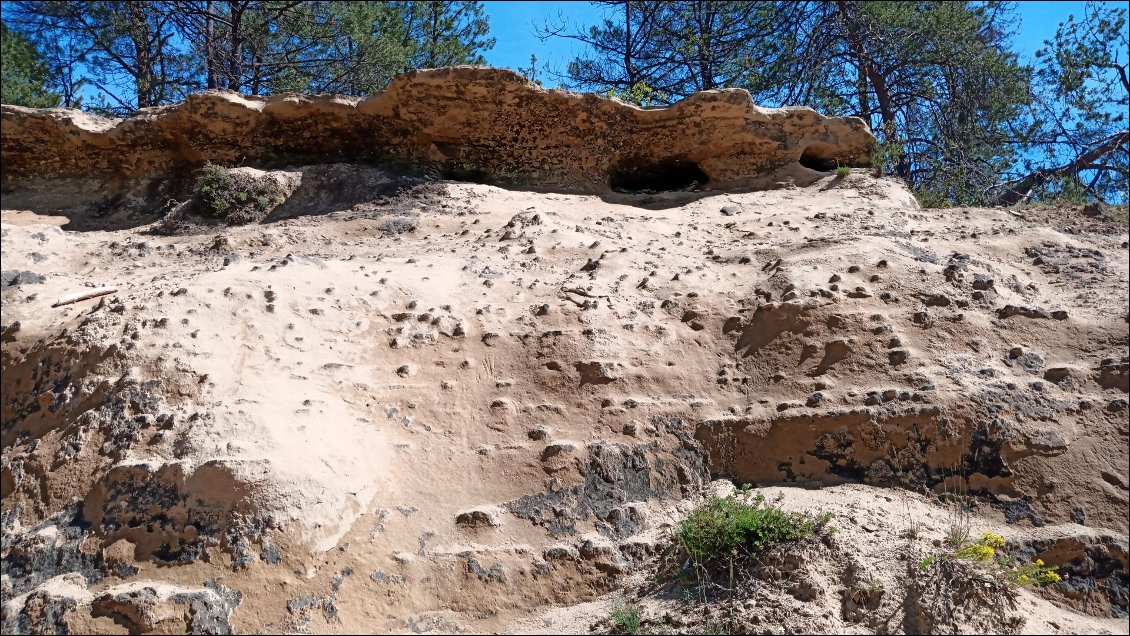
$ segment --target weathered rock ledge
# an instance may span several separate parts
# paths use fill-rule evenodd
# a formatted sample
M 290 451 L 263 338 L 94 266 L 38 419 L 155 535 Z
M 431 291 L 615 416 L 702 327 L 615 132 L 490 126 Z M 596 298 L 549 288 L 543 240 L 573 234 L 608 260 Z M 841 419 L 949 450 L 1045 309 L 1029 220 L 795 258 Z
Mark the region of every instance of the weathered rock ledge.
M 190 95 L 182 104 L 147 109 L 125 120 L 106 119 L 76 110 L 2 106 L 2 176 L 6 189 L 41 178 L 100 177 L 115 181 L 176 174 L 208 162 L 259 167 L 336 163 L 393 163 L 437 171 L 450 178 L 581 192 L 602 192 L 611 188 L 642 189 L 765 187 L 784 180 L 807 181 L 838 166 L 867 166 L 875 139 L 859 118 L 825 117 L 809 108 L 766 109 L 754 105 L 747 90 L 729 89 L 697 93 L 667 108 L 639 108 L 597 95 L 543 89 L 508 70 L 472 66 L 410 72 L 397 77 L 384 92 L 365 98 L 285 94 L 263 98 L 219 91 Z

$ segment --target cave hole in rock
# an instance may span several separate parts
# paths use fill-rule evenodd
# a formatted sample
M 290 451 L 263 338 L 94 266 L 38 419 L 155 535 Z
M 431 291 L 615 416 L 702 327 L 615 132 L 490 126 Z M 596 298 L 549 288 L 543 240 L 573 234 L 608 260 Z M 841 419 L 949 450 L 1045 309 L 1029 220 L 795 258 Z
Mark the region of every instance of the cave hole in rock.
M 696 163 L 684 157 L 671 157 L 658 160 L 636 157 L 621 160 L 612 167 L 609 176 L 609 185 L 614 190 L 624 192 L 652 191 L 657 192 L 680 190 L 707 185 L 709 178 Z
M 834 170 L 840 165 L 823 147 L 814 144 L 806 147 L 798 160 L 801 166 L 820 172 L 829 172 Z
M 456 166 L 452 167 L 448 166 L 440 171 L 440 175 L 443 179 L 456 181 L 485 184 L 491 184 L 493 181 L 488 173 L 481 169 Z

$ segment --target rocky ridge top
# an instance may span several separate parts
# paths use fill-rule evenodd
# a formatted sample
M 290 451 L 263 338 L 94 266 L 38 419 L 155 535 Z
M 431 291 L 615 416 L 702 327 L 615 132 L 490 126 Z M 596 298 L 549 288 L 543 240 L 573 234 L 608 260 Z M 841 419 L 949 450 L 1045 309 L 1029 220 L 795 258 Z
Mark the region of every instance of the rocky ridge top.
M 823 116 L 806 107 L 772 109 L 755 106 L 746 90 L 728 89 L 697 93 L 667 108 L 641 108 L 597 95 L 543 89 L 511 71 L 474 66 L 410 72 L 397 77 L 384 92 L 368 97 L 280 95 L 260 98 L 218 90 L 193 95 L 181 104 L 147 109 L 125 120 L 112 120 L 75 110 L 3 106 L 0 112 L 5 185 L 41 178 L 73 177 L 123 179 L 180 173 L 208 162 L 255 167 L 276 167 L 322 163 L 394 163 L 438 171 L 443 176 L 466 180 L 582 192 L 653 187 L 766 187 L 785 180 L 810 182 L 835 166 L 868 166 L 875 138 L 859 118 Z

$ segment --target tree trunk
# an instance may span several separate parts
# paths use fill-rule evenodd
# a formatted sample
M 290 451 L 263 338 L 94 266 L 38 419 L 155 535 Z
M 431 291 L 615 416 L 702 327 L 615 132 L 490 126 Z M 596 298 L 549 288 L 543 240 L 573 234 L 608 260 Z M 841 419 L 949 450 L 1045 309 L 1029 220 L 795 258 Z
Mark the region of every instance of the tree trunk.
M 242 90 L 242 63 L 243 47 L 242 18 L 246 6 L 243 2 L 229 1 L 230 14 L 229 18 L 231 22 L 230 34 L 231 42 L 227 63 L 228 81 L 228 89 L 236 91 Z
M 875 93 L 879 108 L 885 135 L 889 137 L 895 135 L 897 130 L 897 117 L 892 105 L 889 88 L 883 75 L 878 71 L 868 53 L 865 39 L 850 3 L 844 0 L 836 0 L 835 4 L 844 23 L 849 44 L 855 52 L 860 72 L 870 84 Z M 900 153 L 899 159 L 895 167 L 895 174 L 910 184 L 909 159 L 905 153 Z
M 868 92 L 869 88 L 866 74 L 861 66 L 858 70 L 857 84 L 857 88 L 859 104 L 859 115 L 866 120 L 869 126 L 874 126 Z
M 715 88 L 712 44 L 713 34 L 714 9 L 710 7 L 708 3 L 700 3 L 699 8 L 700 13 L 699 20 L 699 41 L 698 45 L 701 82 L 701 90 L 710 90 Z
M 430 46 L 427 66 L 435 69 L 438 65 L 438 58 L 437 53 L 439 33 L 439 21 L 442 8 L 442 4 L 437 2 L 429 3 L 432 21 L 430 33 Z
M 213 0 L 206 1 L 205 32 L 205 41 L 204 45 L 205 55 L 206 77 L 207 89 L 213 89 L 218 88 L 215 66 L 215 46 L 214 42 L 215 38 L 213 12 Z
M 629 0 L 624 2 L 625 14 L 625 44 L 623 60 L 629 91 L 636 83 L 634 67 L 632 60 L 632 26 L 631 1 Z
M 1124 130 L 1102 139 L 1075 159 L 1063 165 L 1037 170 L 1010 184 L 997 199 L 999 204 L 1010 205 L 1024 201 L 1031 195 L 1032 191 L 1053 179 L 1061 176 L 1076 175 L 1080 172 L 1086 170 L 1105 156 L 1123 146 L 1130 144 L 1130 131 Z
M 128 31 L 130 40 L 135 50 L 136 66 L 134 70 L 135 88 L 138 108 L 146 108 L 156 105 L 154 93 L 154 56 L 150 46 L 150 37 L 145 6 L 140 2 L 129 2 L 126 6 L 126 14 L 129 26 Z

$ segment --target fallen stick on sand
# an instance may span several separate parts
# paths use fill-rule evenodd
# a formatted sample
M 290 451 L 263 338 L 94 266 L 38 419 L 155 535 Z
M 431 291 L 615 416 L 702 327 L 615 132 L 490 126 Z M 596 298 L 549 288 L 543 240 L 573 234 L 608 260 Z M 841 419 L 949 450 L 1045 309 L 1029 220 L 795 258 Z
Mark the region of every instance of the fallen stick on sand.
M 101 296 L 115 293 L 118 291 L 117 287 L 99 287 L 72 293 L 60 297 L 58 301 L 52 305 L 52 309 L 58 307 Z

